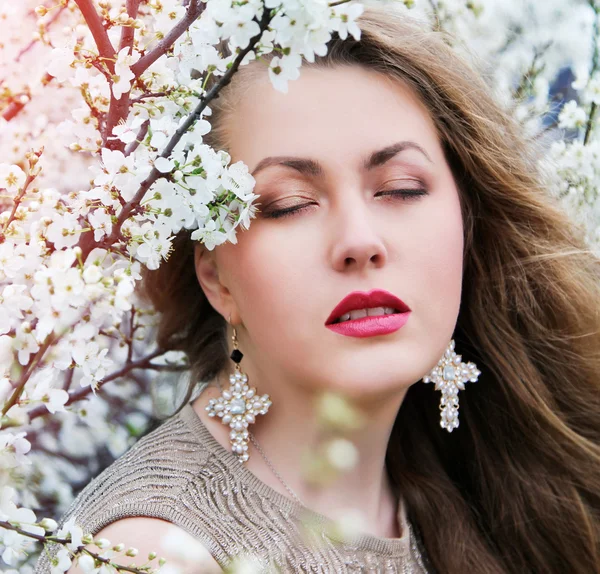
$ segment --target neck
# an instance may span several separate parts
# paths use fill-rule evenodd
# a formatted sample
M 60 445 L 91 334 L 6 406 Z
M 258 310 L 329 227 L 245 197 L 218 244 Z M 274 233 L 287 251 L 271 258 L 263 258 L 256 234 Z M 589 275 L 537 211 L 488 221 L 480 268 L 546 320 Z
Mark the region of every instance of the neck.
M 349 471 L 344 471 L 333 481 L 317 487 L 306 481 L 305 453 L 316 446 L 321 439 L 315 406 L 316 393 L 307 388 L 268 380 L 263 374 L 254 378 L 249 371 L 249 386 L 256 386 L 258 394 L 268 393 L 273 403 L 267 414 L 259 417 L 249 429 L 282 479 L 308 508 L 332 519 L 342 518 L 349 510 L 361 515 L 360 531 L 384 538 L 398 538 L 401 534 L 397 518 L 398 502 L 385 466 L 385 457 L 390 433 L 404 394 L 366 401 L 361 399 L 360 406 L 366 422 L 359 431 L 347 436 L 358 450 L 358 464 Z M 221 391 L 216 384 L 208 387 L 194 402 L 193 407 L 210 431 L 224 448 L 230 451 L 229 428 L 217 419 L 208 417 L 204 408 L 210 398 L 219 396 Z M 273 489 L 288 497 L 289 493 L 250 441 L 247 468 Z M 223 389 L 228 388 L 229 382 L 227 377 L 220 379 Z

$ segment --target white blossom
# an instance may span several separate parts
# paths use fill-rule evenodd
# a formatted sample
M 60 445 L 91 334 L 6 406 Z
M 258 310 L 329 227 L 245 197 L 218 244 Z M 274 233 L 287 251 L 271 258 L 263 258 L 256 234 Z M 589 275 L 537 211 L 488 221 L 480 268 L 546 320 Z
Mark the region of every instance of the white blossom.
M 50 574 L 63 574 L 71 567 L 72 563 L 71 556 L 69 552 L 66 548 L 60 548 L 53 559 Z
M 129 48 L 125 47 L 119 51 L 115 65 L 115 77 L 113 78 L 112 91 L 114 98 L 118 100 L 122 97 L 122 95 L 130 90 L 131 85 L 131 81 L 135 78 L 135 74 L 131 70 L 131 66 L 137 62 L 140 58 L 141 54 L 136 51 L 130 54 Z
M 559 127 L 569 129 L 584 127 L 587 122 L 588 115 L 586 111 L 578 105 L 577 100 L 571 100 L 564 105 L 559 116 Z
M 50 413 L 54 413 L 60 411 L 65 412 L 64 406 L 69 397 L 66 391 L 55 386 L 59 384 L 57 377 L 58 373 L 53 369 L 47 368 L 39 371 L 32 376 L 28 383 L 32 390 L 29 398 L 34 401 L 39 401 L 43 402 Z
M 336 31 L 341 39 L 346 39 L 349 33 L 355 40 L 359 42 L 361 35 L 361 31 L 356 21 L 364 11 L 364 6 L 360 4 L 345 3 L 334 7 L 334 11 L 337 16 L 331 21 L 332 29 Z
M 5 469 L 17 467 L 24 464 L 29 464 L 25 455 L 31 450 L 31 443 L 25 438 L 26 432 L 13 433 L 5 431 L 0 431 L 0 467 Z
M 69 538 L 70 542 L 65 545 L 70 551 L 75 551 L 83 544 L 82 540 L 83 532 L 80 526 L 76 524 L 76 517 L 72 516 L 56 533 L 57 537 L 62 538 Z
M 22 169 L 18 166 L 4 163 L 0 163 L 0 189 L 3 188 L 10 192 L 14 192 L 19 190 L 25 182 L 26 176 Z
M 73 72 L 71 65 L 75 59 L 72 40 L 69 38 L 69 42 L 62 47 L 57 47 L 52 51 L 50 60 L 47 66 L 47 70 L 49 74 L 55 77 L 57 81 L 62 82 L 66 81 Z

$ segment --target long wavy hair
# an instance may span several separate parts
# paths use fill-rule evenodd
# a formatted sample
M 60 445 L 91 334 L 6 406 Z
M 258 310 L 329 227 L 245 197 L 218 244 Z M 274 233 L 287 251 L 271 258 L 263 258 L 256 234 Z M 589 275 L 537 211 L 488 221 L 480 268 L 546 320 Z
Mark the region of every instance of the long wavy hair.
M 360 19 L 361 40 L 332 38 L 327 55 L 306 66 L 331 67 L 342 65 L 362 66 L 410 86 L 430 112 L 459 190 L 463 214 L 465 245 L 462 301 L 455 333 L 457 351 L 476 363 L 482 375 L 461 394 L 460 427 L 450 435 L 439 426 L 438 394 L 431 385 L 411 385 L 398 413 L 388 446 L 386 461 L 389 474 L 406 501 L 409 517 L 422 539 L 432 567 L 442 574 L 489 573 L 589 574 L 600 571 L 600 263 L 585 243 L 583 230 L 570 221 L 546 187 L 538 162 L 542 148 L 527 140 L 515 118 L 496 101 L 482 73 L 455 52 L 447 35 L 385 8 L 368 6 Z M 198 283 L 194 267 L 194 244 L 185 230 L 177 236 L 171 256 L 157 271 L 146 271 L 141 288 L 161 314 L 157 343 L 165 348 L 184 350 L 190 360 L 191 381 L 207 381 L 228 367 L 226 321 L 209 304 Z M 213 129 L 204 140 L 217 149 L 228 149 L 226 118 L 253 78 L 266 73 L 263 63 L 253 62 L 241 69 L 211 105 Z

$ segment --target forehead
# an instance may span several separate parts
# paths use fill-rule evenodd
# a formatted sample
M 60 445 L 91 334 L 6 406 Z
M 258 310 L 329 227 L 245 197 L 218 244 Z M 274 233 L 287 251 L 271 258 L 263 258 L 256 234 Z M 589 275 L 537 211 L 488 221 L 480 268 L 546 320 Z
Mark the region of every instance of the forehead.
M 267 72 L 249 85 L 228 120 L 227 125 L 232 161 L 243 160 L 252 171 L 264 157 L 286 155 L 316 158 L 326 166 L 347 165 L 352 162 L 359 166 L 372 151 L 399 141 L 414 141 L 426 150 L 435 164 L 441 159 L 442 152 L 433 122 L 426 109 L 409 87 L 399 81 L 357 66 L 341 66 L 333 68 L 318 68 L 302 67 L 299 80 L 290 81 L 287 95 L 277 91 L 269 83 Z M 418 155 L 415 150 L 404 153 Z

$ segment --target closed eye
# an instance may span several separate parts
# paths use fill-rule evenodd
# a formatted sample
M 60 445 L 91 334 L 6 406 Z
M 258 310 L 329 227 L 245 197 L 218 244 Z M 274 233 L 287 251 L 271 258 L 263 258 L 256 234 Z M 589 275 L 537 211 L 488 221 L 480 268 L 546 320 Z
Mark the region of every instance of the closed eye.
M 408 201 L 415 200 L 424 195 L 428 195 L 428 191 L 423 187 L 418 188 L 402 189 L 382 191 L 375 194 L 375 197 L 382 197 L 398 198 L 404 201 Z M 316 205 L 315 201 L 309 203 L 301 204 L 277 210 L 268 211 L 263 213 L 263 218 L 270 218 L 274 219 L 291 216 L 312 205 Z
M 423 186 L 418 188 L 392 190 L 379 192 L 374 196 L 399 196 L 406 201 L 420 197 L 428 194 L 427 190 Z

